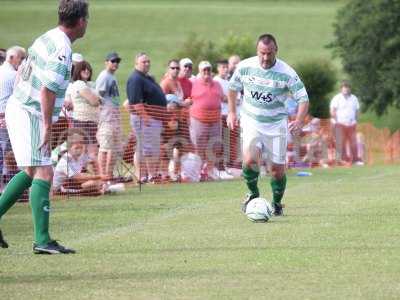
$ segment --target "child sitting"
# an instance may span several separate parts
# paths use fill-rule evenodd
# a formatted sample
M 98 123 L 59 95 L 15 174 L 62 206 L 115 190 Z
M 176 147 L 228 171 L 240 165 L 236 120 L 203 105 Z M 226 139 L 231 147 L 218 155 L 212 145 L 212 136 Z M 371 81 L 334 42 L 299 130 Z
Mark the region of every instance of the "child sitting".
M 69 137 L 67 145 L 67 151 L 59 160 L 55 168 L 53 182 L 54 193 L 59 194 L 66 193 L 70 193 L 88 195 L 99 195 L 103 193 L 102 186 L 102 181 L 100 180 L 100 176 L 91 174 L 87 172 L 89 164 L 94 164 L 95 162 L 91 160 L 86 152 L 83 136 L 75 133 Z

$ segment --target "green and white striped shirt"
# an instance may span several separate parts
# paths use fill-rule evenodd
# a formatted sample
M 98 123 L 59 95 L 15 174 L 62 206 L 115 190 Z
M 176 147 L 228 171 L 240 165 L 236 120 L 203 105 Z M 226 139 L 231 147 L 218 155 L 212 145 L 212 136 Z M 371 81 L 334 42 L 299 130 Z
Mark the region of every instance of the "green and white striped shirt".
M 258 127 L 262 126 L 267 127 L 287 120 L 288 114 L 285 105 L 287 99 L 292 98 L 299 103 L 308 101 L 308 96 L 304 85 L 294 70 L 288 64 L 277 58 L 275 65 L 268 69 L 263 69 L 259 63 L 259 58 L 256 56 L 244 60 L 239 63 L 230 81 L 229 88 L 236 91 L 244 91 L 243 102 L 241 108 L 241 118 L 254 124 Z
M 57 94 L 53 114 L 53 123 L 57 120 L 63 104 L 66 90 L 71 75 L 72 57 L 71 43 L 67 35 L 58 28 L 54 28 L 36 39 L 32 46 L 28 49 L 28 56 L 22 65 L 19 81 L 9 101 L 21 105 L 23 108 L 36 115 L 41 116 L 41 111 L 40 88 L 45 87 Z

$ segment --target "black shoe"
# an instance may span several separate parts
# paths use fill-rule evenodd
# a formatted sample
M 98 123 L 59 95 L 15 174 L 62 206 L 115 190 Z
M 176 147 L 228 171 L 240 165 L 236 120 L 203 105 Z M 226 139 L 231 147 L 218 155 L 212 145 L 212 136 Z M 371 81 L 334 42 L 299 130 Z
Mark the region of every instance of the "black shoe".
M 0 231 L 0 248 L 7 248 L 9 247 L 8 243 L 4 240 L 1 229 Z
M 274 213 L 272 213 L 276 216 L 283 216 L 283 208 L 282 204 L 278 203 L 272 203 L 273 209 L 274 207 Z
M 42 246 L 34 244 L 33 246 L 33 250 L 34 254 L 72 254 L 76 253 L 76 251 L 72 249 L 67 248 L 59 244 L 57 241 L 53 240 L 54 241 L 50 241 L 47 245 Z
M 248 193 L 243 201 L 241 205 L 241 209 L 245 214 L 247 205 L 252 199 L 254 199 L 258 197 L 260 196 L 258 194 L 254 194 Z

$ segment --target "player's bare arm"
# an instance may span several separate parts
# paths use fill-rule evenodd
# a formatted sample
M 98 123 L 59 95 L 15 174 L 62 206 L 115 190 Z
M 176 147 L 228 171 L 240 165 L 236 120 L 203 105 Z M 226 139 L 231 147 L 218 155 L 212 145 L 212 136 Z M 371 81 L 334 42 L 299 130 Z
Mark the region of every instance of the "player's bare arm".
M 293 134 L 299 134 L 301 129 L 302 128 L 304 124 L 304 120 L 308 112 L 309 103 L 308 101 L 306 102 L 301 102 L 298 107 L 298 111 L 295 120 L 289 123 L 289 131 Z
M 45 148 L 49 150 L 50 150 L 50 141 L 52 122 L 52 117 L 56 98 L 56 94 L 52 91 L 45 87 L 42 87 L 40 91 L 41 107 L 43 122 L 43 130 L 44 128 L 41 144 L 39 148 L 47 147 Z
M 238 93 L 238 92 L 233 90 L 229 90 L 228 93 L 228 109 L 229 111 L 227 117 L 227 124 L 229 129 L 232 130 L 237 126 L 238 126 L 238 122 L 236 112 L 236 101 Z

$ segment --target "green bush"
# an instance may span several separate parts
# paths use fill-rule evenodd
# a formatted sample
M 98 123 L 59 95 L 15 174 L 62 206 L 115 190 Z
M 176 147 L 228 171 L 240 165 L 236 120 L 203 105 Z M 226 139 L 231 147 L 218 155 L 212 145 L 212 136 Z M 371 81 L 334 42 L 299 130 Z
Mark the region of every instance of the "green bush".
M 238 36 L 231 33 L 224 38 L 217 44 L 215 42 L 199 37 L 196 33 L 191 33 L 184 42 L 181 47 L 174 56 L 180 59 L 188 56 L 194 63 L 194 71 L 197 72 L 196 68 L 199 62 L 203 60 L 208 60 L 213 66 L 215 72 L 216 70 L 216 61 L 223 59 L 227 59 L 233 54 L 239 55 L 242 59 L 250 57 L 255 55 L 255 41 L 250 36 Z
M 215 43 L 211 41 L 206 40 L 199 37 L 195 33 L 191 33 L 183 44 L 181 48 L 175 55 L 179 60 L 185 57 L 190 58 L 193 62 L 193 67 L 194 73 L 197 73 L 197 67 L 200 61 L 204 60 L 208 60 L 215 68 L 215 63 L 220 57 L 219 51 L 216 47 Z
M 256 51 L 255 46 L 255 39 L 250 36 L 244 35 L 246 36 L 240 36 L 230 33 L 226 38 L 222 40 L 220 48 L 220 56 L 227 59 L 227 58 L 234 54 L 238 55 L 243 59 L 248 58 L 255 55 Z
M 309 60 L 301 63 L 296 66 L 295 69 L 302 80 L 307 90 L 310 101 L 310 108 L 309 112 L 312 116 L 320 118 L 329 118 L 329 106 L 330 100 L 328 96 L 334 89 L 337 82 L 337 74 L 335 69 L 329 61 L 323 60 Z

